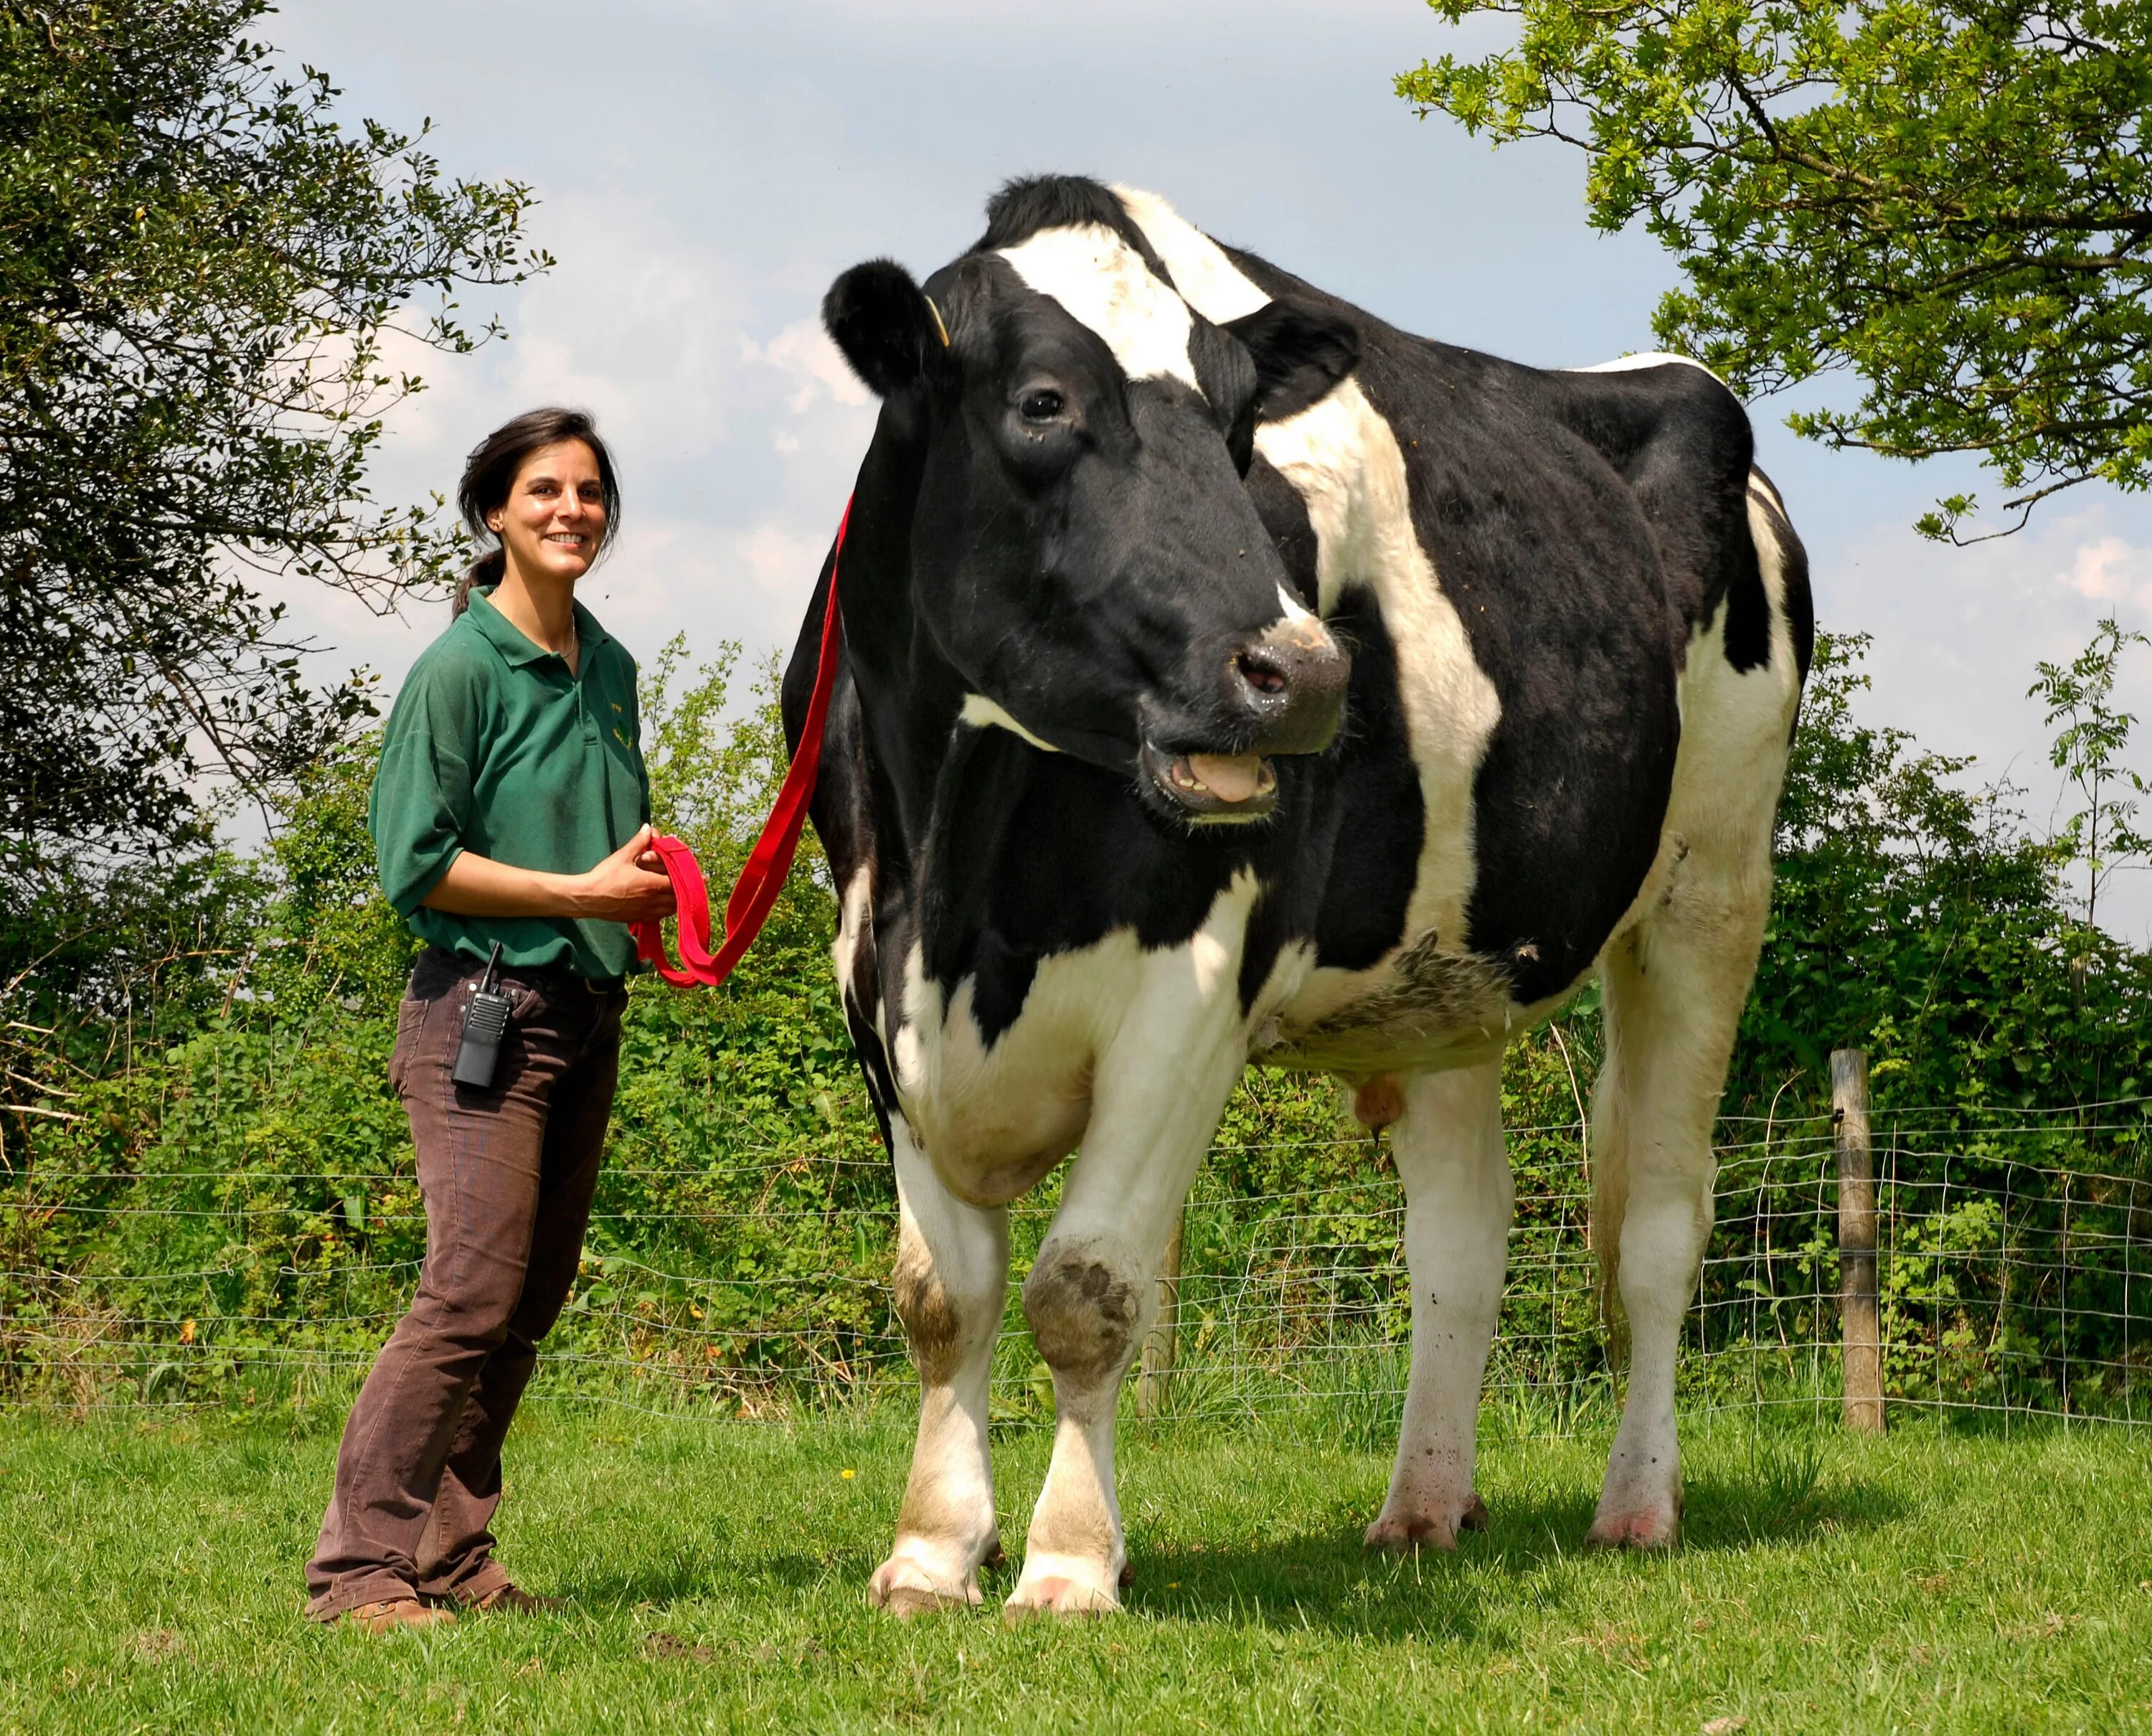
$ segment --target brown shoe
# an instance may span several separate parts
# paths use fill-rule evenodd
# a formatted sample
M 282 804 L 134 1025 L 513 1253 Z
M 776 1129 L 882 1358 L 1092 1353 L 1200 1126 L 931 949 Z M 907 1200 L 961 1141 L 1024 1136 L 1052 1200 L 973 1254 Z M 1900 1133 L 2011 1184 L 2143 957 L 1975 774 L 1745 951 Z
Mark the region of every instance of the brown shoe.
M 449 1610 L 424 1607 L 414 1596 L 366 1603 L 344 1611 L 338 1620 L 372 1636 L 383 1635 L 404 1628 L 424 1628 L 453 1623 L 456 1617 Z
M 463 1606 L 467 1609 L 478 1613 L 506 1612 L 521 1614 L 536 1614 L 556 1612 L 563 1607 L 560 1599 L 530 1594 L 512 1583 L 506 1583 Z

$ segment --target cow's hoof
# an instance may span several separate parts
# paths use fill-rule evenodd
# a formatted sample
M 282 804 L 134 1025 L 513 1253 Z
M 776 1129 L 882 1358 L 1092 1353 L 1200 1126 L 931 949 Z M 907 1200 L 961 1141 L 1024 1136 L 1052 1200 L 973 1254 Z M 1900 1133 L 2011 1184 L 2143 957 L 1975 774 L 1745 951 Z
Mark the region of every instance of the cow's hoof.
M 1371 1551 L 1412 1554 L 1427 1547 L 1449 1552 L 1456 1548 L 1459 1533 L 1487 1530 L 1490 1523 L 1488 1511 L 1483 1500 L 1474 1492 L 1462 1511 L 1453 1521 L 1446 1514 L 1420 1511 L 1384 1512 L 1367 1530 L 1363 1547 Z
M 1646 1508 L 1599 1514 L 1586 1536 L 1587 1546 L 1603 1549 L 1669 1550 L 1679 1544 L 1680 1510 Z
M 955 1584 L 934 1580 L 917 1562 L 893 1557 L 877 1570 L 869 1584 L 869 1601 L 902 1621 L 918 1615 L 976 1607 L 983 1601 L 974 1575 L 968 1575 Z
M 1004 1607 L 1004 1620 L 1012 1625 L 1037 1615 L 1067 1617 L 1099 1616 L 1118 1612 L 1121 1607 L 1112 1590 L 1067 1576 L 1052 1574 L 1019 1586 Z

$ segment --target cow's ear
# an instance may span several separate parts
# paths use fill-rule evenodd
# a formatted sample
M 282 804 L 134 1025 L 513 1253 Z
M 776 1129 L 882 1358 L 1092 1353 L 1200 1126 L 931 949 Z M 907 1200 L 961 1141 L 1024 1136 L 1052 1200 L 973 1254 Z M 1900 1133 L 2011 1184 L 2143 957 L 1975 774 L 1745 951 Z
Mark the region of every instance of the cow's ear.
M 1346 319 L 1324 310 L 1287 300 L 1278 300 L 1226 325 L 1252 356 L 1259 378 L 1257 420 L 1271 423 L 1290 417 L 1318 401 L 1356 368 L 1361 354 L 1358 332 Z
M 826 329 L 857 375 L 871 389 L 884 398 L 905 393 L 921 384 L 941 365 L 948 344 L 946 329 L 932 304 L 903 266 L 886 259 L 864 262 L 840 274 L 826 294 L 822 310 Z

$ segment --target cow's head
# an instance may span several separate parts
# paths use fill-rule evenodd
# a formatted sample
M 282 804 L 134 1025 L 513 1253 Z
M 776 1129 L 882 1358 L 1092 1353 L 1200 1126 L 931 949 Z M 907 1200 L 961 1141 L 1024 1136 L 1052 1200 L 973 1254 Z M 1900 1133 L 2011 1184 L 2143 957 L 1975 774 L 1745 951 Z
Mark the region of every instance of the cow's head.
M 861 378 L 885 400 L 884 436 L 915 443 L 919 484 L 911 543 L 913 609 L 964 685 L 963 717 L 976 727 L 1008 727 L 1038 745 L 1134 774 L 1147 800 L 1166 815 L 1207 822 L 1260 818 L 1276 800 L 1272 755 L 1317 753 L 1332 741 L 1342 719 L 1348 661 L 1324 626 L 1297 599 L 1241 480 L 1251 459 L 1256 399 L 1283 369 L 1346 373 L 1358 358 L 1354 333 L 1323 313 L 1271 310 L 1247 342 L 1192 312 L 1111 193 L 1093 182 L 1059 179 L 1012 185 L 990 206 L 988 232 L 977 247 L 920 286 L 894 262 L 869 261 L 840 276 L 824 302 L 829 332 Z

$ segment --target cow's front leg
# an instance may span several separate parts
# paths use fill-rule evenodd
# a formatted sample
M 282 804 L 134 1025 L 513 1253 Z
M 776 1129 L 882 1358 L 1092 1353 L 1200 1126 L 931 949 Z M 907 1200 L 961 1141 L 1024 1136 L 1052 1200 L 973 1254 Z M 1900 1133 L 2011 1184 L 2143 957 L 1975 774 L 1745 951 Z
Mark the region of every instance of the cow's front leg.
M 1152 1317 L 1159 1260 L 1115 1234 L 1070 1236 L 1056 1234 L 1043 1246 L 1023 1288 L 1024 1311 L 1039 1353 L 1052 1373 L 1057 1409 L 1056 1433 L 1048 1473 L 1032 1520 L 1023 1574 L 1008 1607 L 1012 1614 L 1033 1611 L 1078 1615 L 1118 1609 L 1118 1586 L 1126 1558 L 1115 1486 L 1114 1454 L 1118 1395 L 1124 1377 Z
M 870 1581 L 870 1599 L 899 1617 L 981 1602 L 977 1570 L 998 1546 L 988 1437 L 988 1391 L 993 1345 L 1004 1307 L 1008 1253 L 1006 1210 L 968 1206 L 943 1186 L 900 1118 L 892 1117 L 892 1140 L 900 1201 L 900 1240 L 894 1273 L 895 1300 L 921 1382 L 921 1407 L 918 1434 L 893 1550 Z
M 1058 1211 L 1023 1289 L 1025 1311 L 1038 1352 L 1053 1374 L 1058 1421 L 1048 1473 L 1032 1520 L 1022 1575 L 1007 1607 L 1012 1617 L 1036 1611 L 1071 1615 L 1114 1611 L 1126 1559 L 1114 1462 L 1117 1401 L 1124 1377 L 1153 1318 L 1166 1235 L 1245 1061 L 1246 1046 L 1233 966 L 1246 899 L 1230 896 L 1192 947 L 1147 955 L 1144 984 L 1099 1058 L 1090 1119 Z
M 1388 1497 L 1364 1541 L 1370 1549 L 1454 1548 L 1459 1530 L 1485 1528 L 1487 1513 L 1474 1489 L 1476 1424 L 1485 1365 L 1500 1303 L 1515 1189 L 1500 1130 L 1500 1058 L 1475 1068 L 1415 1076 L 1405 1086 L 1403 1114 L 1392 1132 L 1392 1150 L 1407 1198 L 1404 1241 L 1412 1292 L 1411 1365 L 1398 1447 Z

